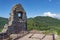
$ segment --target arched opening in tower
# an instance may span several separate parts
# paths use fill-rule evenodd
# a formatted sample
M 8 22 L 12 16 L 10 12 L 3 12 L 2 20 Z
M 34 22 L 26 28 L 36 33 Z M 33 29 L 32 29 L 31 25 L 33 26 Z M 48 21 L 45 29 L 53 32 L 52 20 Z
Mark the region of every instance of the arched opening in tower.
M 18 18 L 21 19 L 22 19 L 22 13 L 19 12 L 18 14 Z

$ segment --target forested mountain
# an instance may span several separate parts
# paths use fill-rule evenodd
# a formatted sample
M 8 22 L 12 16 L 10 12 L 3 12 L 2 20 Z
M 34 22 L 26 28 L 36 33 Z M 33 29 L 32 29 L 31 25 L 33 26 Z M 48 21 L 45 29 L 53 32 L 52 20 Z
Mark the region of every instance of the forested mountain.
M 1 31 L 6 23 L 7 23 L 8 19 L 6 18 L 0 17 L 0 31 Z
M 35 30 L 47 31 L 53 32 L 58 34 L 59 36 L 60 34 L 60 20 L 59 19 L 46 16 L 36 16 L 38 17 L 30 18 L 29 17 L 27 24 L 28 22 L 28 30 L 37 29 Z
M 56 18 L 48 17 L 48 16 L 37 16 L 38 17 L 30 18 L 28 19 L 28 26 L 34 26 L 34 27 L 39 27 L 39 30 L 49 30 L 49 29 L 54 28 L 56 27 L 57 28 L 57 27 L 60 27 L 60 20 L 56 19 Z M 41 27 L 41 28 L 40 28 Z
M 32 18 L 28 18 L 27 21 L 28 30 L 33 30 L 34 29 L 44 31 L 48 31 L 46 30 L 50 31 L 53 31 L 58 33 L 59 35 L 60 33 L 60 20 L 58 19 L 46 16 L 39 16 Z M 8 20 L 9 19 L 5 18 L 0 17 L 0 32 L 3 27 L 5 23 L 6 24 Z

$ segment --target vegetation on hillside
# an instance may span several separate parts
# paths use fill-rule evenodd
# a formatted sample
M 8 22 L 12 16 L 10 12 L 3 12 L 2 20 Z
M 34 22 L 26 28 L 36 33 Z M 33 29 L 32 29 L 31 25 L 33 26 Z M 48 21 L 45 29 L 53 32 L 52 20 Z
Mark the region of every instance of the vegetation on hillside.
M 0 17 L 0 32 L 1 32 L 5 24 L 7 23 L 8 19 L 6 18 Z
M 60 20 L 58 19 L 46 16 L 36 16 L 38 17 L 30 18 L 29 17 L 27 24 L 28 22 L 28 30 L 33 30 L 34 29 L 42 31 L 47 31 L 52 32 L 56 34 L 60 35 L 60 31 L 59 33 L 60 29 Z

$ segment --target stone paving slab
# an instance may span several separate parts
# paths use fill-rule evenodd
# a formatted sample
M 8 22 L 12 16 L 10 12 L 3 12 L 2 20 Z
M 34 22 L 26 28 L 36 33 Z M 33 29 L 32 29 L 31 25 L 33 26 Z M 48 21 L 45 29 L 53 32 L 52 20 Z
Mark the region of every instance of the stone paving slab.
M 46 35 L 44 34 L 35 34 L 31 37 L 39 38 L 42 39 L 40 38 L 44 38 L 42 37 Z
M 53 36 L 52 35 L 48 35 L 43 39 L 41 40 L 53 40 Z

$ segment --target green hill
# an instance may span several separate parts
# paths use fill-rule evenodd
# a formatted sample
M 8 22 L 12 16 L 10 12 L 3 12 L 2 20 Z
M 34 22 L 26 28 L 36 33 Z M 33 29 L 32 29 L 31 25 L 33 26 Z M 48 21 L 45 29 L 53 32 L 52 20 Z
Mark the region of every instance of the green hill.
M 46 16 L 47 17 L 43 16 L 39 16 L 32 18 L 28 18 L 27 21 L 28 30 L 33 30 L 33 29 L 45 31 L 51 31 L 52 33 L 52 31 L 60 35 L 60 20 L 58 19 Z M 6 18 L 0 17 L 0 32 L 3 28 L 3 26 L 7 23 L 8 19 Z
M 36 16 L 38 17 L 30 18 L 29 17 L 27 24 L 28 22 L 28 30 L 33 30 L 34 29 L 38 30 L 47 31 L 53 32 L 60 35 L 60 20 L 59 19 L 46 16 Z
M 7 23 L 8 19 L 6 18 L 0 17 L 0 31 L 1 31 L 6 23 Z

